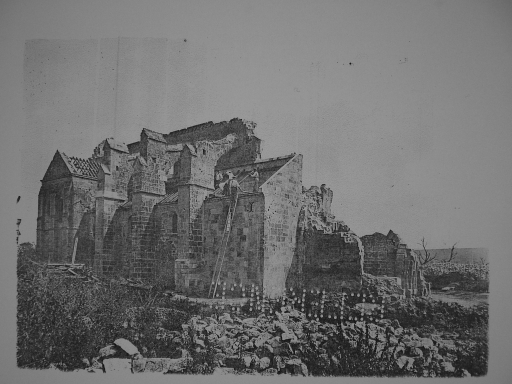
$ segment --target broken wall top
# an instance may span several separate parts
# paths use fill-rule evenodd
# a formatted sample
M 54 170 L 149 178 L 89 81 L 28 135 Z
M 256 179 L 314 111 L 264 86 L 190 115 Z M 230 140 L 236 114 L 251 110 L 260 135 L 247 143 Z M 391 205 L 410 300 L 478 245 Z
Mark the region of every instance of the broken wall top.
M 228 122 L 225 121 L 217 123 L 209 122 L 179 130 L 163 135 L 165 138 L 168 144 L 176 144 L 188 142 L 194 142 L 204 140 L 218 140 L 230 134 L 236 134 L 245 137 L 250 137 L 254 135 L 255 123 L 244 120 L 238 118 L 234 118 Z
M 258 175 L 257 178 L 258 188 L 290 161 L 296 154 L 295 153 L 289 155 L 275 158 L 264 159 L 242 164 L 239 164 L 234 166 L 220 167 L 216 168 L 216 172 L 220 172 L 224 176 L 227 172 L 231 172 L 239 183 L 243 191 L 252 193 L 255 190 L 250 190 L 249 185 L 255 181 L 255 177 L 251 176 L 255 169 Z M 210 197 L 223 197 L 224 195 L 222 188 L 217 188 Z
M 313 229 L 321 231 L 325 233 L 340 232 L 351 232 L 350 228 L 342 221 L 335 220 L 335 216 L 331 214 L 331 206 L 333 197 L 333 193 L 331 189 L 322 184 L 321 187 L 313 186 L 306 190 L 303 186 L 302 197 L 302 204 L 303 208 L 301 220 L 302 221 L 301 226 L 305 229 Z

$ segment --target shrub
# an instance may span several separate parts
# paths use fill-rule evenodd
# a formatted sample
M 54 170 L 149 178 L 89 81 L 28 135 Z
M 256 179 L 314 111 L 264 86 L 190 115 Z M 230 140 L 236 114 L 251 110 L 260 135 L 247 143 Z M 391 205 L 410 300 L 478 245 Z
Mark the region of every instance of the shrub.
M 484 304 L 479 305 L 469 308 L 464 307 L 456 303 L 449 303 L 423 298 L 414 298 L 396 302 L 387 307 L 387 316 L 392 319 L 397 319 L 403 328 L 419 328 L 427 323 L 439 330 L 446 331 L 459 331 L 471 328 L 477 326 L 487 326 L 488 320 L 488 306 Z
M 171 343 L 165 338 L 158 337 L 162 327 L 167 327 L 169 331 L 176 330 L 181 331 L 181 324 L 186 322 L 198 308 L 190 303 L 176 303 L 181 310 L 172 312 L 162 321 L 158 319 L 153 307 L 161 305 L 171 309 L 174 304 L 165 298 L 151 291 L 141 291 L 112 282 L 90 283 L 63 275 L 50 273 L 47 268 L 34 262 L 23 252 L 19 252 L 18 259 L 17 362 L 19 367 L 46 368 L 53 364 L 62 369 L 69 370 L 86 367 L 81 359 L 97 357 L 99 349 L 121 337 L 129 339 L 142 351 L 147 351 L 147 355 L 153 357 L 164 357 L 176 350 L 177 346 Z M 136 329 L 124 326 L 127 318 L 126 310 L 133 307 L 146 307 L 136 320 L 142 328 Z
M 389 333 L 384 341 L 376 342 L 371 336 L 368 323 L 364 329 L 356 329 L 357 335 L 353 338 L 348 338 L 339 324 L 336 333 L 329 338 L 323 349 L 319 349 L 316 341 L 308 334 L 308 343 L 303 350 L 301 357 L 308 367 L 311 374 L 315 376 L 376 376 L 380 377 L 415 376 L 440 376 L 441 368 L 434 362 L 424 365 L 422 359 L 416 359 L 415 365 L 409 369 L 405 366 L 401 367 L 397 364 L 397 355 L 398 343 L 392 344 Z
M 459 347 L 456 354 L 456 360 L 453 364 L 458 374 L 462 374 L 462 370 L 466 370 L 473 376 L 482 376 L 487 374 L 488 366 L 488 339 L 487 326 L 480 325 L 468 330 L 462 336 L 462 341 L 459 342 Z

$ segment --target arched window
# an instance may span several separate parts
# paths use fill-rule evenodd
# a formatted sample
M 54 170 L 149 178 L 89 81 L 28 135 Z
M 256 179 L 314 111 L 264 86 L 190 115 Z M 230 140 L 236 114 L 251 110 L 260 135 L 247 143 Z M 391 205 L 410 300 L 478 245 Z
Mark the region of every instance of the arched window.
M 174 233 L 178 233 L 178 215 L 174 212 L 171 217 L 171 232 Z

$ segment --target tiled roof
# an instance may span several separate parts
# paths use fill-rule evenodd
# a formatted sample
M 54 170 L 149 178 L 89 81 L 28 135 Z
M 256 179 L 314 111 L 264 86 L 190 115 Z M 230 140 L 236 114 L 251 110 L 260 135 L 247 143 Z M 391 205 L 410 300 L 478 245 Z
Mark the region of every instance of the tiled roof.
M 153 131 L 150 130 L 146 128 L 143 128 L 143 131 L 148 137 L 149 138 L 153 140 L 162 142 L 166 143 L 166 141 L 163 135 L 163 134 Z
M 173 203 L 178 201 L 178 192 L 176 192 L 174 193 L 165 195 L 157 204 L 168 204 Z
M 67 159 L 71 173 L 75 175 L 82 176 L 90 178 L 97 178 L 97 175 L 100 168 L 100 164 L 91 158 L 87 159 L 83 159 L 75 157 L 67 157 Z

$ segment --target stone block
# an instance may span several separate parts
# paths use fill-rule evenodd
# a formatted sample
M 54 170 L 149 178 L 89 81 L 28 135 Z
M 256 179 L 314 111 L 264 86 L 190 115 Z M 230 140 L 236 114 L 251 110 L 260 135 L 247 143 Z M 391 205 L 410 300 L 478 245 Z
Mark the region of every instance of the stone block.
M 132 362 L 131 359 L 111 358 L 103 360 L 103 366 L 106 373 L 119 372 L 127 373 L 131 373 L 132 366 Z
M 170 362 L 171 359 L 167 358 L 147 358 L 146 361 L 144 372 L 155 372 L 162 373 L 167 372 L 168 368 L 169 368 Z
M 269 368 L 271 363 L 270 358 L 265 356 L 260 359 L 259 360 L 257 367 L 258 370 L 261 371 L 265 370 L 265 369 Z
M 235 374 L 235 370 L 234 368 L 222 367 L 216 367 L 213 372 L 213 375 L 224 375 Z
M 144 358 L 140 358 L 136 359 L 133 359 L 132 362 L 132 372 L 135 373 L 140 373 L 145 371 L 146 363 L 147 360 Z
M 102 358 L 107 358 L 112 357 L 120 353 L 120 348 L 115 345 L 109 345 L 104 347 L 99 350 L 99 357 Z

